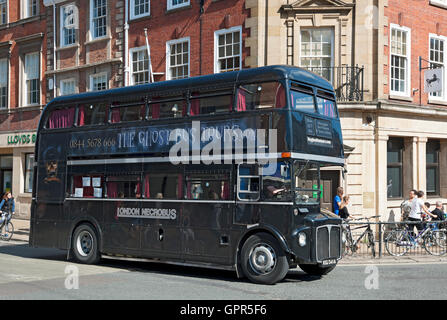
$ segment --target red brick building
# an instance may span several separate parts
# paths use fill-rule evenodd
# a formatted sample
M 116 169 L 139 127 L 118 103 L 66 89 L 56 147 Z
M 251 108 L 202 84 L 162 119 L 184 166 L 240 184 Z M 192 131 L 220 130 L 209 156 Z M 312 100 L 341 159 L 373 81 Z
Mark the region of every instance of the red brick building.
M 244 7 L 244 1 L 238 0 L 219 1 L 165 0 L 161 1 L 139 0 L 98 0 L 80 1 L 45 0 L 47 19 L 48 48 L 46 77 L 48 81 L 47 100 L 58 95 L 110 88 L 147 82 L 173 79 L 229 70 L 240 69 L 247 54 L 241 41 L 248 31 L 242 27 L 249 12 Z M 221 42 L 219 55 L 217 44 L 213 45 L 219 38 Z M 151 77 L 148 56 L 150 51 L 150 59 L 153 72 Z M 147 47 L 145 29 L 147 30 Z
M 12 191 L 16 201 L 16 210 L 18 214 L 28 212 L 31 200 L 32 178 L 32 172 L 35 132 L 42 108 L 46 102 L 45 96 L 46 88 L 44 75 L 46 63 L 46 15 L 45 8 L 39 0 L 1 0 L 0 5 L 0 192 Z

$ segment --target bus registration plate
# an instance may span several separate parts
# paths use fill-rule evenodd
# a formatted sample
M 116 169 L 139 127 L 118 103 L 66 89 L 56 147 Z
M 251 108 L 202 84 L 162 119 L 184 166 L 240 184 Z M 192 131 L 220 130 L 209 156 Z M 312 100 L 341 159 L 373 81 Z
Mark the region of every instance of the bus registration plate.
M 326 266 L 329 265 L 333 265 L 337 263 L 336 259 L 326 259 L 328 260 L 324 260 L 322 261 L 322 265 Z

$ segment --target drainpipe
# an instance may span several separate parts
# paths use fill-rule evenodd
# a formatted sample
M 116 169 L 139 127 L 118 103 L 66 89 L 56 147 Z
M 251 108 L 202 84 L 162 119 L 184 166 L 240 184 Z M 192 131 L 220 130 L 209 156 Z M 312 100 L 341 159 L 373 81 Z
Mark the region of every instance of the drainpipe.
M 56 47 L 56 4 L 55 0 L 53 0 L 53 70 L 56 71 L 57 66 Z M 57 97 L 56 96 L 56 73 L 53 73 L 53 98 Z
M 128 86 L 129 82 L 129 71 L 128 54 L 128 34 L 129 30 L 128 17 L 128 0 L 125 0 L 125 8 L 124 29 L 124 86 Z

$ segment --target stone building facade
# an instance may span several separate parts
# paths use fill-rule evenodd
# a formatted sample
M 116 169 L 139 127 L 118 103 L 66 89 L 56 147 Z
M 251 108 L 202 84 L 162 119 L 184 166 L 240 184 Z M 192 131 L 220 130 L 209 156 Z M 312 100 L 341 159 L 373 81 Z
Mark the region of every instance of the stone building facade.
M 445 0 L 361 0 L 246 0 L 246 7 L 251 13 L 244 26 L 251 31 L 246 43 L 251 53 L 246 62 L 247 66 L 254 67 L 270 64 L 289 64 L 309 68 L 325 77 L 332 82 L 337 94 L 345 147 L 347 174 L 323 172 L 323 180 L 327 179 L 330 191 L 325 192 L 329 200 L 334 194 L 334 186 L 342 185 L 351 197 L 353 214 L 370 216 L 380 214 L 383 220 L 400 220 L 400 205 L 411 189 L 423 190 L 427 195 L 425 199 L 433 205 L 437 201 L 447 202 L 447 80 L 445 71 L 442 79 L 444 86 L 440 92 L 429 94 L 424 92 L 423 71 L 419 69 L 419 56 L 423 67 L 445 67 L 447 38 L 447 4 Z

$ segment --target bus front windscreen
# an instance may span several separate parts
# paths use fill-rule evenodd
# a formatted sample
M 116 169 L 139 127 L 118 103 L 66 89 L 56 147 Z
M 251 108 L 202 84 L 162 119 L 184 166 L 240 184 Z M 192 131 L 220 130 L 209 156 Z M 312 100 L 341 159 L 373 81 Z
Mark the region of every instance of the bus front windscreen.
M 320 200 L 320 175 L 319 164 L 310 162 L 299 161 L 295 161 L 293 167 L 294 182 L 295 196 L 296 203 L 301 204 L 318 204 Z

